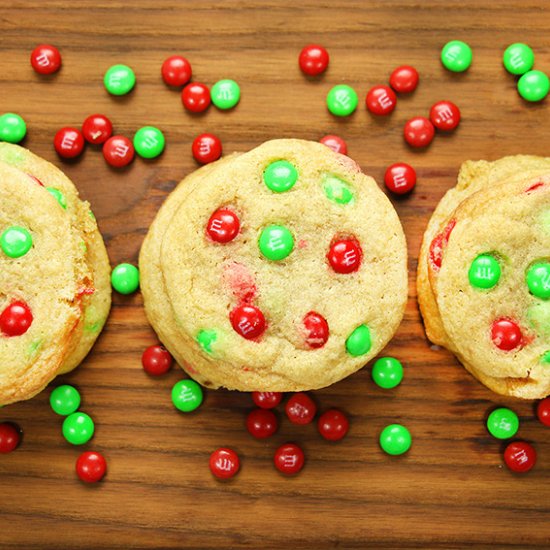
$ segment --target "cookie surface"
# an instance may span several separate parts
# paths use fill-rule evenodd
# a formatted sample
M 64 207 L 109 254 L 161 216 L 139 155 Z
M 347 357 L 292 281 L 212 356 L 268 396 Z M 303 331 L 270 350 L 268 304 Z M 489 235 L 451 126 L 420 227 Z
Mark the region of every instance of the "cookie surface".
M 155 301 L 162 296 L 172 309 L 172 338 L 161 339 L 193 377 L 206 384 L 242 390 L 291 391 L 324 387 L 358 370 L 391 339 L 402 317 L 407 295 L 406 249 L 403 232 L 394 209 L 372 179 L 364 175 L 351 159 L 336 154 L 319 144 L 297 140 L 275 140 L 237 157 L 209 166 L 198 184 L 185 184 L 178 203 L 170 197 L 170 220 L 166 209 L 161 210 L 162 224 L 155 222 L 142 250 L 140 261 L 145 308 L 155 329 Z M 238 230 L 230 239 L 220 238 L 220 208 L 238 220 Z M 150 281 L 145 263 L 156 257 L 163 283 Z

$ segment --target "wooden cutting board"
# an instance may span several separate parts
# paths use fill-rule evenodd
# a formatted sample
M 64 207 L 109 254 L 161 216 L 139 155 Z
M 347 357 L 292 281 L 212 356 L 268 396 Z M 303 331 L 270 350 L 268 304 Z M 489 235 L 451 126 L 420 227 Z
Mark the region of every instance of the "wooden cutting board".
M 501 54 L 508 44 L 525 40 L 535 49 L 537 69 L 550 72 L 550 16 L 545 2 L 502 0 L 498 2 L 391 1 L 218 1 L 13 1 L 0 6 L 0 110 L 20 113 L 28 123 L 27 147 L 62 167 L 93 206 L 113 264 L 137 260 L 140 244 L 160 205 L 179 180 L 197 167 L 189 152 L 193 137 L 208 130 L 220 136 L 226 153 L 247 150 L 270 138 L 293 137 L 316 140 L 331 132 L 346 138 L 351 156 L 380 183 L 387 164 L 403 160 L 418 169 L 418 184 L 412 196 L 393 200 L 404 226 L 409 247 L 410 297 L 402 327 L 384 353 L 403 360 L 406 375 L 401 386 L 387 392 L 373 385 L 369 366 L 338 384 L 312 394 L 322 410 L 339 406 L 351 416 L 350 434 L 340 443 L 330 444 L 321 439 L 314 424 L 295 428 L 282 416 L 279 434 L 266 441 L 253 440 L 244 429 L 244 418 L 252 403 L 249 394 L 209 390 L 202 408 L 190 415 L 178 414 L 171 404 L 170 389 L 184 374 L 177 367 L 160 380 L 146 377 L 139 362 L 144 347 L 157 342 L 144 317 L 141 296 L 115 296 L 110 320 L 93 351 L 78 371 L 57 381 L 76 385 L 83 395 L 82 409 L 95 418 L 97 430 L 93 440 L 82 448 L 71 447 L 61 436 L 61 420 L 48 407 L 50 388 L 31 401 L 1 409 L 0 420 L 16 421 L 24 431 L 22 446 L 10 455 L 0 455 L 0 548 L 68 548 L 233 547 L 272 548 L 380 547 L 550 546 L 550 432 L 534 418 L 534 404 L 498 397 L 479 384 L 446 352 L 426 342 L 417 306 L 414 280 L 421 237 L 430 214 L 445 191 L 453 185 L 462 160 L 493 159 L 512 153 L 549 154 L 550 106 L 527 104 L 518 97 L 514 78 L 502 69 Z M 53 133 L 62 126 L 77 126 L 94 111 L 109 115 L 117 132 L 130 136 L 142 125 L 156 125 L 166 133 L 167 151 L 156 161 L 136 161 L 125 170 L 110 169 L 92 146 L 76 162 L 60 162 L 52 148 Z M 169 90 L 160 79 L 161 61 L 176 52 L 191 59 L 195 79 L 210 84 L 221 78 L 233 78 L 241 84 L 242 102 L 231 113 L 215 110 L 193 116 L 183 110 L 178 91 Z M 535 443 L 539 464 L 527 476 L 512 475 L 502 464 L 503 445 L 489 436 L 483 424 L 487 413 L 497 405 L 511 406 L 521 417 L 519 437 Z M 426 115 L 433 102 L 444 99 L 458 103 L 464 117 L 457 132 L 438 136 L 427 151 L 409 150 L 402 139 L 403 123 L 413 115 Z M 420 86 L 410 97 L 400 97 L 396 110 L 388 118 L 373 118 L 362 105 L 368 88 L 387 81 L 392 68 L 405 63 L 415 65 L 421 76 Z M 110 467 L 105 481 L 95 486 L 83 486 L 74 475 L 75 459 L 84 448 L 104 452 Z M 361 96 L 360 108 L 350 119 L 337 120 L 328 114 L 324 100 L 329 87 L 339 83 L 351 84 Z M 275 472 L 271 458 L 278 444 L 293 440 L 303 446 L 308 462 L 300 475 L 290 480 Z M 409 454 L 394 459 L 382 453 L 376 441 L 381 428 L 396 421 L 409 427 L 415 440 Z M 208 454 L 221 445 L 233 447 L 242 457 L 242 472 L 228 484 L 215 481 L 208 470 Z M 452 75 L 441 67 L 438 51 L 450 39 L 463 39 L 473 47 L 474 63 L 468 73 Z M 331 51 L 330 70 L 315 81 L 302 76 L 296 63 L 300 49 L 310 42 L 319 42 Z M 138 84 L 130 96 L 111 98 L 102 87 L 102 74 L 115 62 L 134 67 Z M 56 44 L 63 56 L 62 72 L 48 78 L 32 73 L 29 52 L 41 42 Z

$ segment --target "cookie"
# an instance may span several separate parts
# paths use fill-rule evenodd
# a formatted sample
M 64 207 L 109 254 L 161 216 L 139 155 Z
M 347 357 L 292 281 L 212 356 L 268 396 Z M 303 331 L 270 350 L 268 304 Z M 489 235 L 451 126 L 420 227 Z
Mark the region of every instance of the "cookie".
M 504 158 L 494 163 L 468 163 L 462 168 L 457 187 L 446 195 L 432 218 L 425 236 L 419 260 L 418 296 L 428 336 L 433 341 L 452 350 L 470 372 L 496 393 L 531 399 L 543 397 L 550 393 L 550 372 L 545 359 L 550 348 L 550 302 L 528 284 L 534 269 L 540 285 L 550 287 L 550 280 L 544 279 L 544 270 L 550 256 L 550 242 L 547 218 L 550 211 L 550 160 L 520 156 Z
M 324 387 L 358 370 L 388 343 L 401 321 L 407 297 L 406 245 L 402 229 L 392 205 L 371 178 L 363 174 L 351 159 L 335 153 L 320 144 L 298 140 L 273 140 L 249 152 L 208 166 L 183 181 L 164 204 L 146 239 L 140 255 L 141 284 L 147 316 L 163 342 L 189 374 L 205 385 L 248 391 L 295 391 Z
M 61 345 L 62 358 L 52 375 L 51 364 L 42 371 L 48 383 L 55 375 L 70 371 L 78 365 L 88 352 L 99 334 L 108 314 L 110 306 L 110 285 L 109 278 L 110 268 L 104 244 L 88 204 L 80 200 L 76 189 L 70 180 L 56 167 L 21 147 L 5 143 L 0 143 L 0 170 L 7 170 L 11 177 L 15 170 L 5 164 L 18 168 L 25 181 L 29 181 L 57 220 L 60 215 L 64 221 L 64 230 L 66 234 L 66 244 L 71 250 L 69 257 L 72 263 L 76 288 L 72 297 L 72 306 L 78 309 L 76 321 L 71 328 L 68 340 Z M 27 399 L 42 389 L 44 383 L 30 385 L 24 386 L 21 380 L 17 379 L 8 384 L 6 379 L 6 388 L 0 387 L 0 403 L 6 404 L 18 400 Z M 48 259 L 36 251 L 36 266 Z M 5 300 L 11 300 L 7 292 L 1 287 Z M 20 290 L 25 293 L 25 287 Z M 47 345 L 45 338 L 43 345 Z

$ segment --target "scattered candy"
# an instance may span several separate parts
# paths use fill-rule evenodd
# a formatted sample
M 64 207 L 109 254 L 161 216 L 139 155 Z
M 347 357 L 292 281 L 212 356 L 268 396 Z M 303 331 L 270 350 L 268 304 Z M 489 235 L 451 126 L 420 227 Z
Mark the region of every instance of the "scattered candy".
M 407 143 L 412 147 L 417 148 L 426 147 L 432 142 L 435 132 L 434 127 L 430 120 L 424 117 L 414 117 L 406 122 L 404 129 L 404 137 Z
M 82 127 L 82 133 L 85 140 L 89 143 L 96 145 L 105 143 L 112 135 L 113 131 L 113 127 L 111 122 L 105 115 L 99 114 L 94 114 L 87 117 L 84 121 Z
M 206 134 L 201 134 L 195 138 L 192 144 L 192 153 L 195 160 L 201 164 L 206 164 L 211 163 L 219 159 L 222 154 L 222 144 L 219 138 L 212 134 L 204 133 Z
M 81 131 L 75 128 L 69 127 L 64 127 L 55 134 L 54 141 L 54 147 L 58 155 L 63 158 L 74 158 L 78 156 L 83 152 L 85 143 L 84 138 Z
M 404 454 L 410 449 L 412 441 L 411 434 L 407 428 L 398 424 L 393 424 L 385 427 L 382 431 L 379 438 L 380 445 L 383 451 L 390 455 L 394 456 Z
M 322 347 L 325 345 L 329 337 L 329 327 L 325 318 L 317 312 L 312 311 L 307 313 L 303 320 L 303 323 L 305 335 L 305 342 L 310 348 L 315 349 Z
M 322 414 L 319 418 L 318 423 L 318 431 L 323 438 L 329 441 L 338 441 L 345 437 L 349 429 L 349 421 L 346 415 L 342 412 L 336 409 L 330 409 Z
M 60 69 L 62 62 L 61 56 L 58 50 L 55 46 L 43 44 L 36 47 L 31 53 L 30 60 L 32 67 L 38 74 L 51 74 L 56 72 Z
M 512 437 L 517 433 L 519 426 L 519 419 L 516 413 L 509 409 L 505 408 L 498 408 L 491 412 L 487 420 L 487 428 L 492 436 L 498 439 L 507 439 Z
M 327 69 L 329 62 L 329 55 L 326 49 L 319 45 L 306 45 L 301 51 L 299 57 L 299 65 L 302 72 L 309 76 L 316 76 L 323 73 Z
M 121 168 L 131 163 L 134 158 L 135 151 L 132 142 L 127 137 L 120 135 L 110 137 L 104 144 L 102 151 L 104 157 L 107 163 L 112 166 L 117 168 Z
M 530 293 L 536 297 L 545 300 L 550 299 L 550 262 L 538 262 L 529 268 L 526 275 L 526 280 Z
M 507 467 L 512 471 L 518 473 L 525 473 L 532 469 L 535 466 L 537 457 L 536 451 L 529 443 L 522 441 L 509 443 L 504 452 L 504 460 Z
M 123 263 L 118 265 L 112 270 L 111 277 L 111 283 L 114 290 L 121 294 L 127 295 L 136 291 L 139 286 L 139 271 L 137 267 L 128 263 Z
M 212 453 L 209 460 L 209 468 L 214 476 L 219 479 L 228 479 L 234 477 L 238 472 L 240 468 L 240 463 L 238 455 L 232 450 L 228 448 L 219 448 Z
M 416 173 L 413 167 L 405 163 L 396 163 L 391 165 L 386 169 L 384 177 L 384 182 L 387 188 L 392 192 L 399 195 L 408 193 L 416 186 Z
M 185 85 L 190 81 L 192 74 L 192 69 L 188 60 L 181 56 L 175 55 L 167 58 L 163 63 L 161 69 L 162 80 L 169 86 L 179 87 Z
M 53 390 L 50 395 L 50 405 L 53 411 L 58 415 L 67 416 L 77 411 L 81 402 L 81 396 L 77 389 L 69 385 L 62 385 Z
M 332 268 L 336 273 L 343 274 L 348 274 L 357 271 L 361 265 L 362 255 L 362 250 L 358 241 L 353 238 L 347 238 L 345 239 L 338 239 L 332 244 L 327 255 L 327 258 Z
M 414 67 L 405 65 L 396 68 L 390 76 L 389 82 L 394 91 L 398 93 L 410 93 L 414 91 L 418 85 L 419 77 L 418 73 Z
M 290 190 L 295 184 L 298 178 L 298 172 L 295 166 L 291 163 L 285 160 L 277 160 L 268 165 L 264 171 L 263 178 L 265 184 L 272 192 L 281 193 Z
M 537 416 L 540 422 L 544 425 L 550 427 L 550 397 L 546 397 L 548 398 L 543 399 L 538 403 L 537 408 Z
M 211 96 L 208 87 L 204 84 L 195 82 L 187 85 L 183 88 L 181 98 L 182 96 L 182 103 L 187 110 L 197 113 L 205 111 L 209 106 L 211 102 Z
M 274 408 L 281 402 L 283 397 L 283 393 L 279 392 L 252 392 L 252 399 L 255 405 L 263 409 L 270 409 Z
M 203 398 L 203 392 L 201 386 L 193 380 L 189 379 L 179 380 L 173 387 L 171 394 L 173 405 L 179 410 L 183 412 L 191 412 L 197 409 L 202 404 Z
M 270 225 L 263 229 L 259 238 L 258 243 L 260 251 L 265 258 L 272 261 L 279 261 L 284 259 L 290 255 L 294 248 L 294 239 L 291 232 L 286 227 L 278 225 Z
M 86 413 L 80 412 L 74 412 L 65 418 L 62 428 L 63 435 L 68 442 L 74 445 L 81 445 L 87 443 L 92 438 L 95 429 L 93 420 Z
M 363 323 L 355 329 L 346 340 L 346 349 L 349 354 L 353 356 L 360 356 L 369 352 L 372 344 L 371 336 L 369 327 Z
M 136 81 L 135 74 L 131 68 L 125 65 L 118 64 L 110 67 L 106 72 L 104 76 L 104 86 L 109 93 L 113 95 L 119 96 L 127 94 L 134 88 Z
M 246 339 L 255 339 L 262 335 L 266 328 L 266 323 L 265 318 L 260 309 L 252 305 L 241 305 L 234 308 L 230 313 L 230 321 L 234 330 L 241 336 Z
M 13 258 L 18 258 L 28 253 L 32 246 L 33 242 L 32 236 L 26 228 L 18 226 L 10 226 L 4 230 L 0 236 L 0 247 L 6 256 Z
M 26 124 L 22 117 L 20 115 L 13 113 L 5 113 L 0 116 L 0 141 L 3 141 L 11 143 L 18 143 L 22 141 L 26 134 L 27 129 Z
M 468 276 L 470 284 L 475 288 L 482 289 L 489 289 L 494 287 L 499 281 L 501 274 L 501 269 L 499 261 L 492 254 L 481 254 L 474 259 L 469 269 Z
M 278 423 L 277 418 L 274 413 L 270 410 L 259 408 L 251 411 L 248 415 L 246 421 L 246 426 L 249 433 L 254 437 L 258 439 L 263 439 L 272 436 L 278 430 Z
M 206 227 L 206 231 L 209 237 L 214 241 L 220 243 L 226 243 L 231 241 L 238 235 L 240 228 L 240 222 L 238 216 L 232 211 L 226 208 L 220 208 L 213 213 L 209 219 Z
M 472 51 L 469 45 L 461 41 L 454 40 L 449 42 L 442 48 L 441 55 L 441 60 L 445 68 L 453 72 L 462 72 L 467 70 L 470 66 L 472 62 Z
M 356 110 L 358 103 L 358 97 L 356 92 L 350 86 L 344 85 L 336 85 L 328 92 L 326 100 L 328 109 L 333 115 L 342 117 L 351 115 Z
M 136 153 L 143 158 L 150 159 L 158 157 L 164 151 L 165 145 L 165 139 L 163 133 L 158 128 L 150 126 L 146 126 L 139 129 L 134 136 L 133 143 Z
M 378 85 L 371 88 L 368 92 L 366 98 L 366 108 L 372 113 L 379 116 L 389 115 L 396 108 L 397 100 L 395 93 L 390 87 L 383 85 Z
M 161 345 L 152 345 L 145 349 L 141 359 L 143 368 L 148 375 L 155 376 L 161 376 L 169 371 L 173 363 L 173 359 L 170 353 Z
M 213 85 L 210 93 L 212 102 L 218 109 L 227 110 L 236 106 L 240 100 L 240 86 L 233 80 L 229 79 L 225 79 L 217 82 Z
M 514 75 L 521 75 L 532 69 L 534 62 L 534 54 L 532 49 L 528 45 L 521 43 L 514 43 L 507 47 L 503 55 L 503 62 L 504 66 L 508 72 Z
M 303 467 L 304 463 L 304 454 L 301 448 L 296 445 L 291 443 L 287 443 L 280 446 L 276 451 L 274 457 L 274 463 L 277 470 L 286 475 L 293 475 L 299 473 Z
M 371 373 L 373 381 L 380 387 L 386 389 L 391 389 L 399 385 L 403 378 L 403 367 L 400 361 L 392 357 L 382 357 L 375 362 Z
M 0 424 L 0 453 L 6 454 L 11 452 L 15 450 L 18 446 L 20 442 L 21 436 L 21 432 L 20 428 L 16 425 L 10 422 L 4 422 Z
M 547 96 L 550 89 L 550 82 L 546 74 L 537 70 L 532 70 L 525 73 L 518 81 L 517 86 L 520 96 L 524 99 L 530 102 L 535 102 L 543 100 Z
M 86 483 L 95 483 L 101 481 L 106 474 L 107 464 L 105 459 L 99 452 L 88 451 L 81 454 L 78 458 L 76 464 L 76 472 L 80 480 Z
M 335 135 L 326 135 L 318 141 L 328 147 L 335 152 L 340 154 L 347 155 L 348 150 L 346 142 L 340 137 Z
M 33 316 L 29 307 L 23 301 L 16 301 L 7 306 L 0 315 L 0 329 L 3 334 L 10 337 L 19 336 L 27 332 L 33 321 Z
M 493 322 L 491 329 L 491 339 L 496 347 L 504 351 L 510 351 L 520 346 L 523 340 L 521 329 L 515 321 L 505 318 L 501 318 Z
M 285 411 L 288 418 L 293 424 L 303 425 L 308 424 L 313 420 L 317 411 L 317 407 L 315 403 L 306 393 L 299 392 L 293 394 L 287 402 L 285 407 Z
M 430 110 L 430 120 L 437 130 L 448 131 L 454 130 L 459 124 L 461 116 L 459 108 L 453 103 L 449 101 L 439 101 L 432 106 Z

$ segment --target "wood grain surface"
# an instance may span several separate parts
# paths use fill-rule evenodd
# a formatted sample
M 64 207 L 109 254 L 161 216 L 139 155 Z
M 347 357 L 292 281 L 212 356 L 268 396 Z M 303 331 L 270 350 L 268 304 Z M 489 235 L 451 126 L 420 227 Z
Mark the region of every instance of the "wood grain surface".
M 537 69 L 550 72 L 550 18 L 547 2 L 501 0 L 497 2 L 297 0 L 279 1 L 33 1 L 10 0 L 0 6 L 0 110 L 21 113 L 29 127 L 24 145 L 63 168 L 93 206 L 113 264 L 136 260 L 142 240 L 162 201 L 181 178 L 197 167 L 189 151 L 193 137 L 208 130 L 220 136 L 226 153 L 246 150 L 274 137 L 296 137 L 315 140 L 330 132 L 346 138 L 351 156 L 380 183 L 387 164 L 406 161 L 418 170 L 418 186 L 410 198 L 392 199 L 404 225 L 410 256 L 410 297 L 403 325 L 384 353 L 398 357 L 405 365 L 405 379 L 399 388 L 387 392 L 373 385 L 369 366 L 346 380 L 313 394 L 321 410 L 339 406 L 351 416 L 351 431 L 346 439 L 335 445 L 321 439 L 314 425 L 294 427 L 280 414 L 280 433 L 266 441 L 253 440 L 244 429 L 244 418 L 252 403 L 248 394 L 208 390 L 203 406 L 193 414 L 178 414 L 170 402 L 170 387 L 184 375 L 177 367 L 160 380 L 146 377 L 139 362 L 144 347 L 157 342 L 144 317 L 141 296 L 115 296 L 111 317 L 94 350 L 78 370 L 60 380 L 77 386 L 83 395 L 82 409 L 96 419 L 97 433 L 85 448 L 104 452 L 109 468 L 105 481 L 95 486 L 83 486 L 74 475 L 74 464 L 82 448 L 71 447 L 61 436 L 61 420 L 48 408 L 49 389 L 31 401 L 1 409 L 0 419 L 18 422 L 25 433 L 18 451 L 0 457 L 0 548 L 174 548 L 483 547 L 550 547 L 550 432 L 534 418 L 534 404 L 498 397 L 476 382 L 447 351 L 433 348 L 426 342 L 417 306 L 414 279 L 421 236 L 433 209 L 445 191 L 453 185 L 461 161 L 520 153 L 548 155 L 549 104 L 528 105 L 517 96 L 515 78 L 505 72 L 500 59 L 507 44 L 525 40 L 535 49 Z M 107 114 L 118 132 L 130 136 L 142 125 L 156 125 L 166 133 L 167 149 L 155 162 L 138 159 L 122 172 L 108 168 L 99 150 L 91 147 L 75 162 L 61 162 L 51 146 L 55 131 L 64 125 L 77 126 L 93 111 Z M 231 113 L 215 109 L 197 117 L 183 111 L 178 91 L 168 89 L 159 78 L 162 60 L 176 52 L 191 59 L 195 79 L 210 84 L 229 77 L 241 83 L 242 101 Z M 512 475 L 502 464 L 503 445 L 489 436 L 483 424 L 488 412 L 497 405 L 511 406 L 521 416 L 520 438 L 533 442 L 538 451 L 538 465 L 527 476 Z M 427 151 L 412 151 L 403 143 L 402 126 L 411 115 L 426 115 L 432 103 L 445 98 L 458 103 L 464 118 L 453 135 L 438 135 Z M 365 110 L 363 100 L 370 86 L 386 82 L 393 67 L 406 63 L 417 67 L 422 81 L 414 95 L 401 97 L 391 117 L 376 119 Z M 350 119 L 336 120 L 325 109 L 325 94 L 337 83 L 351 84 L 360 95 L 360 108 Z M 378 449 L 379 430 L 393 421 L 408 425 L 415 440 L 406 456 L 391 459 Z M 302 444 L 308 460 L 300 476 L 290 479 L 278 474 L 271 463 L 275 448 L 286 440 Z M 299 49 L 311 42 L 319 42 L 331 51 L 330 70 L 320 79 L 306 79 L 296 66 Z M 219 446 L 231 446 L 242 456 L 242 472 L 229 483 L 215 482 L 208 469 L 208 455 Z M 473 47 L 474 63 L 466 74 L 451 74 L 441 67 L 438 51 L 449 39 L 464 39 Z M 109 97 L 102 85 L 103 72 L 115 62 L 133 66 L 138 80 L 134 92 L 122 98 Z M 47 78 L 33 73 L 28 60 L 32 48 L 42 42 L 55 44 L 64 56 L 61 73 Z

